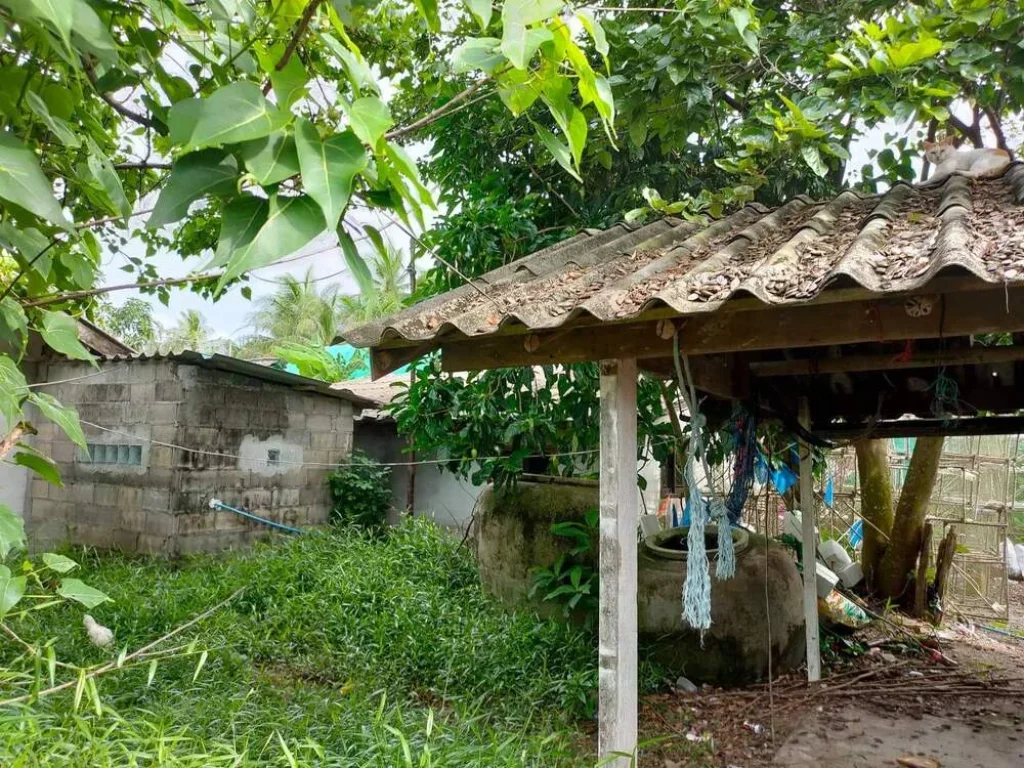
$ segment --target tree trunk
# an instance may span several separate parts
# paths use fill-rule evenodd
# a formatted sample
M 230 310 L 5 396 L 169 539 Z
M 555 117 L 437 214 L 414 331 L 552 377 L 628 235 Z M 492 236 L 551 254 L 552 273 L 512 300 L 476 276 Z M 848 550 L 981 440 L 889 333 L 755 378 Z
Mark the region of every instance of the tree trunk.
M 925 518 L 938 470 L 944 442 L 943 436 L 918 438 L 912 455 L 908 472 L 897 507 L 890 536 L 890 543 L 883 556 L 875 575 L 876 586 L 883 597 L 901 598 L 905 593 L 915 569 L 917 558 L 920 552 Z
M 862 439 L 855 443 L 858 465 L 858 474 L 861 490 L 861 513 L 865 520 L 863 544 L 861 562 L 868 590 L 875 590 L 876 574 L 886 548 L 893 523 L 892 495 L 888 461 L 888 441 Z

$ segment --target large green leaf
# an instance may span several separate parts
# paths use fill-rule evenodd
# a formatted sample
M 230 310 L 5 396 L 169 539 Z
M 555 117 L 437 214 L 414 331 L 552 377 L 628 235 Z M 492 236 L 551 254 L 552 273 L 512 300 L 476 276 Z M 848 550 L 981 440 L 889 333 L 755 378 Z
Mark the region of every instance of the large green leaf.
M 127 218 L 132 213 L 132 207 L 127 198 L 120 180 L 108 157 L 104 154 L 91 138 L 89 138 L 87 164 L 92 177 L 99 185 L 108 208 L 111 213 Z
M 379 140 L 394 123 L 389 109 L 385 103 L 376 97 L 364 97 L 354 101 L 347 110 L 351 127 L 358 137 L 371 146 L 375 146 Z
M 231 254 L 227 267 L 218 284 L 218 291 L 228 281 L 254 268 L 270 264 L 297 251 L 325 229 L 324 220 L 319 204 L 307 195 L 284 198 L 274 196 L 270 201 L 267 218 L 254 237 Z
M 221 218 L 221 228 L 214 258 L 204 268 L 204 270 L 225 265 L 234 253 L 251 242 L 266 221 L 269 209 L 269 203 L 266 199 L 253 196 L 243 196 L 232 201 L 226 206 Z
M 492 0 L 465 0 L 467 6 L 470 12 L 479 23 L 481 30 L 486 30 L 490 23 L 493 12 L 493 4 Z
M 267 99 L 256 84 L 248 81 L 240 81 L 220 88 L 207 98 L 199 100 L 194 99 L 177 103 L 171 108 L 169 116 L 172 141 L 182 145 L 186 151 L 205 147 L 236 143 L 264 137 L 284 126 L 288 119 L 288 114 L 280 110 Z
M 42 553 L 42 559 L 45 566 L 59 573 L 66 573 L 78 567 L 78 563 L 72 559 L 60 554 L 54 553 Z
M 63 486 L 59 470 L 56 464 L 47 458 L 37 454 L 25 452 L 18 452 L 14 457 L 14 463 L 25 467 L 34 472 L 47 482 L 57 486 Z
M 296 55 L 290 56 L 284 68 L 278 70 L 277 63 L 282 60 L 286 45 L 282 43 L 266 49 L 258 49 L 258 58 L 263 69 L 270 72 L 271 85 L 279 106 L 287 109 L 307 94 L 306 85 L 310 79 L 300 57 Z
M 16 18 L 29 19 L 42 22 L 56 34 L 63 45 L 65 50 L 70 56 L 74 55 L 71 37 L 75 19 L 74 5 L 82 0 L 6 0 L 5 4 L 10 7 Z
M 15 226 L 10 222 L 2 222 L 0 226 L 0 239 L 9 249 L 16 250 L 19 254 L 23 264 L 32 264 L 32 269 L 44 279 L 50 276 L 52 265 L 52 259 L 48 252 L 52 241 L 35 228 L 23 228 Z
M 263 138 L 244 143 L 240 148 L 240 153 L 247 169 L 256 179 L 263 186 L 277 183 L 298 174 L 300 169 L 294 137 L 283 131 L 277 131 Z
M 19 303 L 11 297 L 6 297 L 0 301 L 0 338 L 11 340 L 17 339 L 16 345 L 19 349 L 23 347 L 28 337 L 27 318 L 24 311 Z
M 76 148 L 81 145 L 81 141 L 67 122 L 58 117 L 52 115 L 46 102 L 33 91 L 29 90 L 25 92 L 25 100 L 30 109 L 67 148 Z
M 0 132 L 0 197 L 24 209 L 66 229 L 71 227 L 54 196 L 52 185 L 42 172 L 35 154 L 8 132 Z
M 73 318 L 63 312 L 47 311 L 41 311 L 42 321 L 38 327 L 45 343 L 58 352 L 73 359 L 93 361 L 93 357 L 80 341 L 78 335 L 78 324 Z
M 25 543 L 24 523 L 21 517 L 16 514 L 6 506 L 0 503 L 0 559 L 4 559 L 12 549 L 21 549 Z
M 15 424 L 21 420 L 20 402 L 29 392 L 26 379 L 12 359 L 6 355 L 0 355 L 0 413 L 8 429 L 12 428 Z
M 535 127 L 539 138 L 561 167 L 576 179 L 582 181 L 572 164 L 572 157 L 570 149 L 545 127 L 538 124 Z
M 438 13 L 438 0 L 413 0 L 414 4 L 422 17 L 426 20 L 429 28 L 432 32 L 436 32 L 440 31 L 440 21 Z
M 515 117 L 524 113 L 536 100 L 542 94 L 542 83 L 533 73 L 520 70 L 512 70 L 501 75 L 498 81 L 498 95 Z
M 74 443 L 84 450 L 88 450 L 84 434 L 81 427 L 77 413 L 74 409 L 64 406 L 52 396 L 46 393 L 33 392 L 29 396 L 30 401 L 38 407 L 45 417 L 57 424 Z
M 815 174 L 821 177 L 827 176 L 828 168 L 823 160 L 817 146 L 806 144 L 801 147 L 801 155 L 807 164 Z
M 887 47 L 887 52 L 894 69 L 901 69 L 912 65 L 935 56 L 944 49 L 942 41 L 934 38 L 927 38 L 916 42 L 906 43 L 896 47 Z
M 209 149 L 187 154 L 176 161 L 147 222 L 147 228 L 155 229 L 177 221 L 185 216 L 191 203 L 204 196 L 229 194 L 237 190 L 238 169 L 236 159 L 221 150 Z
M 577 16 L 584 27 L 594 40 L 595 48 L 601 56 L 607 56 L 609 51 L 609 47 L 603 27 L 595 17 L 593 11 L 586 9 L 582 9 L 577 12 Z
M 361 293 L 367 294 L 374 290 L 373 277 L 365 260 L 359 252 L 355 243 L 349 234 L 343 230 L 339 228 L 338 237 L 348 269 L 356 281 Z
M 503 24 L 507 24 L 510 20 L 516 20 L 523 24 L 528 25 L 544 21 L 560 13 L 565 4 L 563 0 L 506 0 L 503 5 L 502 14 Z
M 489 74 L 493 72 L 506 61 L 505 57 L 500 51 L 501 41 L 496 38 L 472 38 L 466 41 L 453 52 L 452 66 L 455 73 L 463 73 L 475 70 L 480 70 Z
M 0 565 L 0 620 L 20 601 L 24 594 L 27 580 L 26 576 L 13 577 L 9 568 L 4 565 Z
M 57 594 L 64 598 L 73 600 L 90 609 L 108 601 L 112 601 L 110 597 L 101 591 L 87 585 L 77 578 L 67 578 L 62 580 L 60 585 L 57 589 Z
M 521 22 L 514 20 L 505 23 L 500 49 L 502 54 L 519 70 L 525 70 L 541 45 L 552 40 L 553 36 L 552 32 L 546 28 L 528 28 Z
M 354 132 L 348 130 L 322 141 L 314 125 L 301 119 L 296 125 L 295 138 L 304 189 L 321 207 L 327 228 L 333 229 L 337 226 L 351 195 L 354 180 L 356 175 L 366 169 L 369 159 L 366 150 Z
M 322 39 L 332 53 L 336 55 L 343 65 L 357 96 L 363 87 L 368 87 L 374 91 L 378 90 L 376 81 L 370 68 L 361 54 L 347 47 L 330 35 L 322 35 Z

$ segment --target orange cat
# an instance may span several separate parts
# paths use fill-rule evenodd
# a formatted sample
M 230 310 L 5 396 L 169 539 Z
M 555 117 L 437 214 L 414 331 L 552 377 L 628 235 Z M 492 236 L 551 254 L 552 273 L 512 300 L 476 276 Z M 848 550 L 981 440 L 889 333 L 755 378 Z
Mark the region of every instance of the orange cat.
M 935 166 L 935 172 L 925 183 L 932 184 L 941 182 L 953 174 L 974 178 L 993 177 L 1001 174 L 1011 161 L 1009 153 L 1004 150 L 987 148 L 959 150 L 954 146 L 951 136 L 939 142 L 924 141 L 925 157 L 928 162 Z

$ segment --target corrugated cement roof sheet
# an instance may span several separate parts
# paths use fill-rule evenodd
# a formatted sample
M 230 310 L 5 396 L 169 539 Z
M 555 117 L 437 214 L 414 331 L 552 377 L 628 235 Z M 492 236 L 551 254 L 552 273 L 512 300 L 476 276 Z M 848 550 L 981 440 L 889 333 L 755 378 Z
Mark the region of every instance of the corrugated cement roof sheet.
M 713 311 L 732 298 L 750 294 L 767 305 L 794 304 L 812 299 L 829 286 L 848 281 L 874 292 L 914 291 L 944 271 L 966 271 L 984 282 L 1024 282 L 1024 163 L 1017 162 L 997 179 L 973 180 L 957 175 L 936 186 L 896 185 L 883 195 L 865 196 L 848 190 L 827 203 L 799 197 L 773 210 L 754 203 L 720 220 L 693 222 L 668 217 L 637 228 L 622 223 L 604 231 L 588 231 L 479 277 L 470 284 L 429 300 L 385 320 L 342 331 L 342 338 L 356 346 L 376 346 L 382 343 L 420 343 L 455 332 L 470 337 L 491 334 L 505 324 L 519 323 L 532 330 L 552 329 L 583 316 L 605 322 L 633 319 L 651 308 L 670 307 L 682 316 Z
M 343 385 L 333 386 L 321 381 L 273 368 L 269 366 L 216 353 L 208 354 L 190 350 L 177 350 L 167 349 L 149 353 L 138 353 L 131 355 L 117 355 L 103 356 L 102 361 L 172 360 L 209 369 L 242 375 L 287 386 L 297 390 L 314 392 L 329 397 L 346 400 L 361 408 L 373 408 L 377 406 L 376 401 L 351 391 Z

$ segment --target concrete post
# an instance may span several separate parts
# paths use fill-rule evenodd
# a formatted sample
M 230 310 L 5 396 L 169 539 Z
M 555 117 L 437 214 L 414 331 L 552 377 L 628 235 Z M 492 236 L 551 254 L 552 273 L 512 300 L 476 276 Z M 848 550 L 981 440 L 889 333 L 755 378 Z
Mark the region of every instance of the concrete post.
M 801 439 L 799 446 L 799 482 L 802 531 L 802 562 L 804 585 L 804 609 L 807 649 L 807 670 L 809 683 L 820 679 L 821 671 L 817 601 L 816 556 L 817 541 L 816 522 L 816 507 L 813 490 L 812 463 L 812 447 Z M 799 401 L 798 421 L 806 429 L 810 429 L 810 414 L 809 403 L 806 397 L 801 397 Z
M 599 606 L 599 717 L 598 744 L 599 758 L 604 760 L 618 753 L 631 755 L 636 751 L 638 726 L 637 577 L 637 535 L 638 525 L 636 468 L 637 442 L 637 408 L 636 404 L 637 366 L 634 358 L 601 362 L 600 395 L 600 527 L 599 560 L 600 597 Z M 624 757 L 601 764 L 616 768 L 627 768 L 631 759 Z

